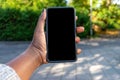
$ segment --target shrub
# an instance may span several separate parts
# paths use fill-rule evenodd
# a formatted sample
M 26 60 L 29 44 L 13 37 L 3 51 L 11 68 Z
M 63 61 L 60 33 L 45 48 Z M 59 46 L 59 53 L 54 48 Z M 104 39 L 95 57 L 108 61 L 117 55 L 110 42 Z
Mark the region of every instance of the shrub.
M 39 16 L 38 14 L 32 11 L 22 11 L 14 9 L 10 9 L 9 8 L 5 9 L 0 9 L 1 12 L 0 13 L 1 18 L 0 19 L 0 23 L 1 21 L 0 26 L 0 31 L 1 37 L 0 35 L 0 40 L 31 40 L 32 38 L 33 31 L 36 24 L 37 20 Z
M 54 0 L 56 1 L 52 0 L 22 0 L 24 1 L 18 0 L 0 0 L 0 40 L 18 40 L 16 41 L 23 40 L 31 40 L 32 38 L 32 37 L 34 30 L 35 27 L 39 16 L 42 10 L 45 8 L 52 6 L 66 6 L 66 0 Z
M 76 12 L 77 17 L 78 15 L 77 26 L 84 26 L 85 30 L 83 33 L 78 34 L 78 36 L 82 38 L 86 38 L 89 37 L 90 33 L 90 22 L 89 18 L 88 13 L 86 13 Z

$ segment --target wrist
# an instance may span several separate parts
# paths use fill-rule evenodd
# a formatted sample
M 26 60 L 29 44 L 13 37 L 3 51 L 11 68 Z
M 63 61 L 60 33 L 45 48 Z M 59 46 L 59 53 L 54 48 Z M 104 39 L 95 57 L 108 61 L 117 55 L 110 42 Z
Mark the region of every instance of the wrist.
M 40 50 L 36 48 L 36 47 L 31 44 L 28 48 L 29 53 L 28 54 L 32 56 L 34 58 L 35 62 L 38 67 L 43 64 L 42 56 L 40 54 Z

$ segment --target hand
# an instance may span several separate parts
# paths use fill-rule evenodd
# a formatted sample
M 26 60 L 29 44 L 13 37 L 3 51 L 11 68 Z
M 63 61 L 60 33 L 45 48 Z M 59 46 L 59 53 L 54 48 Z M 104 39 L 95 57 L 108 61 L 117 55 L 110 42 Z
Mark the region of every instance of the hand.
M 42 59 L 42 64 L 43 64 L 47 63 L 46 58 L 46 41 L 44 29 L 45 22 L 46 16 L 46 10 L 44 10 L 41 15 L 38 21 L 34 34 L 33 39 L 31 45 L 31 46 L 35 48 L 37 50 L 33 50 L 36 51 L 34 52 L 38 54 L 40 59 Z M 84 27 L 77 27 L 76 29 L 77 33 L 80 33 L 84 31 Z M 75 38 L 76 43 L 80 42 L 80 38 L 78 37 Z M 81 51 L 81 49 L 77 49 L 77 53 L 78 55 Z M 76 19 L 77 21 L 77 16 Z

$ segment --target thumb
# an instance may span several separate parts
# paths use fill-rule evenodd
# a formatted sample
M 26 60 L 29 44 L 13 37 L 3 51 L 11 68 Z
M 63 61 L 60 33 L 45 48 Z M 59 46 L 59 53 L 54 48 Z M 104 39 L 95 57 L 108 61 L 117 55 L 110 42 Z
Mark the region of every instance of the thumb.
M 44 32 L 44 28 L 46 17 L 46 10 L 44 9 L 41 15 L 38 20 L 38 22 L 36 28 L 36 32 Z

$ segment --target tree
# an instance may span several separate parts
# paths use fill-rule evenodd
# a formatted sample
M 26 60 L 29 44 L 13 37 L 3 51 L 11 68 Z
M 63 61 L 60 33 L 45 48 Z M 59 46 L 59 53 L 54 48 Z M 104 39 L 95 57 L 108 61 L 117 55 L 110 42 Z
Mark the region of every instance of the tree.
M 0 0 L 0 33 L 1 37 L 0 35 L 0 40 L 31 40 L 33 32 L 34 32 L 34 29 L 36 25 L 36 23 L 40 14 L 44 8 L 50 7 L 61 6 L 66 6 L 66 0 Z
M 120 25 L 119 27 L 120 23 L 120 8 L 117 4 L 113 4 L 113 1 L 111 0 L 101 0 L 101 3 L 99 7 L 97 8 L 93 8 L 93 14 L 92 12 L 93 18 L 94 19 L 92 19 L 94 24 L 99 25 L 101 28 L 106 29 L 120 29 Z
M 88 0 L 72 0 L 69 4 L 69 6 L 73 6 L 76 10 L 76 15 L 78 16 L 77 25 L 78 26 L 84 26 L 85 27 L 85 31 L 83 33 L 79 34 L 78 35 L 78 36 L 83 37 L 88 37 L 90 34 L 90 1 Z

